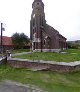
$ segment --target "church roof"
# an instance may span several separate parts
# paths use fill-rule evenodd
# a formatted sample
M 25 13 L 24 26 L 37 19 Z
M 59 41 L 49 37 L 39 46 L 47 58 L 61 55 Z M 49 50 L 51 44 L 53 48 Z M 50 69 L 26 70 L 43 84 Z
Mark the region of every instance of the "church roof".
M 46 24 L 46 30 L 45 31 L 46 33 L 49 37 L 54 35 L 57 34 L 58 34 L 60 38 L 62 38 L 67 39 L 65 37 L 61 35 L 58 31 L 51 26 L 50 25 Z
M 46 27 L 45 32 L 50 36 L 52 36 L 58 33 L 60 33 L 52 27 L 50 25 L 46 24 Z

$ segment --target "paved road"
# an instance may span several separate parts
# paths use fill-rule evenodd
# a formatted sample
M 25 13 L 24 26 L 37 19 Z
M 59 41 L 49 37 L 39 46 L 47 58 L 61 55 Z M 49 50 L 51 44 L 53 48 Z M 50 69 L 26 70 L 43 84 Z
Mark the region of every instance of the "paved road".
M 41 92 L 43 91 L 33 88 L 35 89 L 30 89 L 30 88 L 21 84 L 19 84 L 9 81 L 3 81 L 5 82 L 1 82 L 0 85 L 0 92 Z
M 6 84 L 1 84 L 0 87 L 0 92 L 28 92 L 26 88 L 25 87 L 21 87 L 13 85 L 6 85 L 8 84 L 4 85 Z

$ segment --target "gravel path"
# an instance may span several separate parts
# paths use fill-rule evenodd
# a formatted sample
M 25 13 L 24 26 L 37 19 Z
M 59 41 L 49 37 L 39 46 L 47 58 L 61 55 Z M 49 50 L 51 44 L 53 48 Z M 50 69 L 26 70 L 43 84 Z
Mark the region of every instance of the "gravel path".
M 11 56 L 15 56 L 19 55 L 30 54 L 34 52 L 21 52 L 23 53 L 19 53 L 11 54 Z
M 34 87 L 30 88 L 29 86 L 23 85 L 23 84 L 10 81 L 2 81 L 4 82 L 0 82 L 0 92 L 44 92 L 42 90 L 33 88 Z

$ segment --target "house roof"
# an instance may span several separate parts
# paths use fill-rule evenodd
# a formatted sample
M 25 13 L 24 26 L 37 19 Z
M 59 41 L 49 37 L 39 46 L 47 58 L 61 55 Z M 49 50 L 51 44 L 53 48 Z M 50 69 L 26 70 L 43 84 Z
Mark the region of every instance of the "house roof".
M 12 42 L 12 41 L 11 37 L 3 36 L 2 39 L 2 45 L 13 45 Z M 0 37 L 0 45 L 1 43 L 1 35 Z

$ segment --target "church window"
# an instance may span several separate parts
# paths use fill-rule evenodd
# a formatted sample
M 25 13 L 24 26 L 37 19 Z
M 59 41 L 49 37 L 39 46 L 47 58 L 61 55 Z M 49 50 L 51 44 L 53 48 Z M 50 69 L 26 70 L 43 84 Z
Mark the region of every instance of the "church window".
M 44 46 L 46 44 L 46 40 L 44 38 Z
M 36 38 L 36 33 L 35 34 L 34 32 L 33 37 Z
M 36 4 L 39 5 L 39 2 Z
M 49 44 L 49 39 L 48 41 L 48 46 Z

